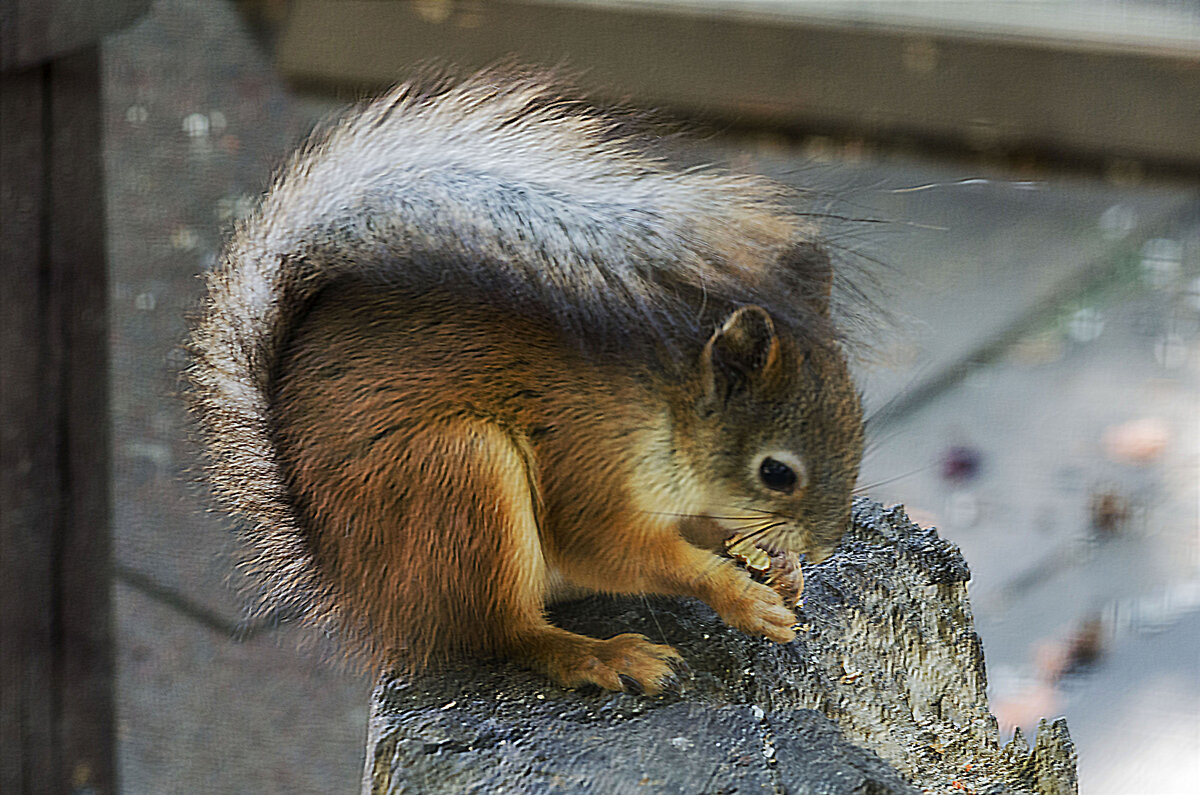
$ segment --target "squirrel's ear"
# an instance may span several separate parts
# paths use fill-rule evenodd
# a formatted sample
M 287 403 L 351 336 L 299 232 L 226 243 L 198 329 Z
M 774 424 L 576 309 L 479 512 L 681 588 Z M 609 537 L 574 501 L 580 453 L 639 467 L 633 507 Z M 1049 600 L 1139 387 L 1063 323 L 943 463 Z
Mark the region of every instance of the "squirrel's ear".
M 834 277 L 832 261 L 824 249 L 810 241 L 801 241 L 788 248 L 778 261 L 778 265 L 796 285 L 805 301 L 821 315 L 828 317 Z
M 759 306 L 749 305 L 740 308 L 729 315 L 721 327 L 712 336 L 704 349 L 701 365 L 707 393 L 711 397 L 726 396 L 754 379 L 762 377 L 774 367 L 779 355 L 779 344 L 770 315 Z

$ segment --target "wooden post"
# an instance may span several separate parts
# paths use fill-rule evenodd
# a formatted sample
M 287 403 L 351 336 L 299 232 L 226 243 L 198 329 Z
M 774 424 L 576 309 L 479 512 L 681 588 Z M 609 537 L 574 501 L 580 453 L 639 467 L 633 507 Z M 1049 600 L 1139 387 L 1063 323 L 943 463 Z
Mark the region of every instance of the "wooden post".
M 87 24 L 71 25 L 54 16 L 65 3 L 15 2 L 0 12 L 0 299 L 0 793 L 115 792 L 114 664 L 110 577 L 107 294 L 99 37 L 146 5 L 116 2 L 108 18 L 89 2 Z

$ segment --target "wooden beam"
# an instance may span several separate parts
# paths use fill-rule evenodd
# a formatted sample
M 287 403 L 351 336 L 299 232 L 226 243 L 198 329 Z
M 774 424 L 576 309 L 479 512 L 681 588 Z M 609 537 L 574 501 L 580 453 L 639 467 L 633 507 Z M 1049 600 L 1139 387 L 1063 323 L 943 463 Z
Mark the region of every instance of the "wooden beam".
M 403 79 L 418 65 L 432 61 L 476 68 L 510 57 L 525 63 L 569 66 L 594 87 L 625 92 L 634 102 L 701 116 L 804 133 L 906 139 L 971 150 L 1045 152 L 1083 160 L 1136 159 L 1200 169 L 1200 46 L 1130 46 L 1126 41 L 987 34 L 927 25 L 890 25 L 806 14 L 802 4 L 778 5 L 776 14 L 750 13 L 734 3 L 697 5 L 537 0 L 430 0 L 410 3 L 375 0 L 295 0 L 278 41 L 277 58 L 283 73 L 302 83 L 373 90 Z
M 18 793 L 115 792 L 114 668 L 110 576 L 107 309 L 101 145 L 100 53 L 95 45 L 37 67 L 0 74 L 0 318 L 0 353 L 3 357 L 0 402 L 0 791 Z

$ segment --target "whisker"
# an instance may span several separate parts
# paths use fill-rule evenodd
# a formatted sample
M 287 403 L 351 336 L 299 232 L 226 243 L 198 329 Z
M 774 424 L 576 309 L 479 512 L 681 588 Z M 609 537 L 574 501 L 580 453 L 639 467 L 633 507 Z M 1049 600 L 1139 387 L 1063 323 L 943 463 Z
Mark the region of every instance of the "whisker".
M 767 523 L 772 523 L 768 529 L 786 525 L 790 523 L 797 523 L 798 521 L 795 517 L 775 511 L 763 509 L 747 508 L 744 510 L 754 511 L 762 515 L 755 523 L 746 526 L 752 528 L 754 524 Z
M 766 509 L 739 508 L 755 515 L 726 514 L 698 514 L 675 512 L 644 510 L 640 512 L 647 515 L 681 518 L 718 520 L 735 524 L 733 530 L 734 536 L 740 536 L 741 540 L 761 538 L 765 534 L 794 520 L 790 517 Z
M 666 634 L 663 630 L 661 625 L 658 620 L 657 614 L 646 593 L 641 593 L 640 597 L 648 612 L 658 631 L 658 639 L 662 643 L 667 643 Z
M 734 529 L 734 533 L 726 541 L 733 538 L 738 538 L 738 544 L 747 539 L 756 538 L 767 532 L 786 523 L 781 521 L 771 520 L 762 520 L 752 523 L 748 523 Z
M 872 255 L 867 254 L 862 251 L 843 244 L 839 244 L 837 240 L 833 239 L 822 239 L 822 245 L 827 248 L 839 251 L 848 256 L 857 258 L 867 262 L 875 266 L 886 270 L 890 267 L 888 263 Z
M 769 518 L 764 516 L 723 516 L 708 514 L 704 515 L 710 518 L 727 520 L 732 521 L 757 522 L 770 520 Z
M 800 212 L 795 214 L 804 217 L 814 217 L 823 219 L 850 223 L 858 225 L 869 224 L 897 225 L 935 231 L 949 231 L 949 227 L 922 224 L 914 221 L 908 220 L 868 217 L 856 217 L 829 212 Z
M 881 427 L 889 423 L 898 406 L 910 395 L 915 391 L 918 381 L 926 377 L 933 370 L 934 362 L 927 361 L 912 369 L 902 387 L 895 392 L 884 404 L 873 409 L 864 420 L 864 425 L 869 429 Z
M 931 469 L 935 465 L 930 463 L 914 469 L 902 474 L 881 480 L 873 483 L 854 487 L 853 494 L 861 494 L 868 490 L 893 483 L 897 481 Z
M 731 548 L 736 547 L 740 547 L 748 543 L 752 543 L 756 544 L 758 540 L 771 531 L 786 524 L 786 522 L 779 521 L 767 525 L 741 537 L 737 541 Z
M 649 515 L 683 518 L 708 519 L 717 519 L 731 521 L 750 521 L 755 520 L 759 517 L 753 516 L 721 515 L 678 512 L 654 511 L 645 510 L 640 512 Z
M 863 458 L 864 461 L 868 460 L 871 456 L 879 452 L 889 443 L 900 437 L 917 432 L 914 429 L 901 427 L 893 430 L 885 436 L 880 436 L 876 435 L 869 439 L 864 447 Z
M 746 508 L 745 510 L 754 512 L 762 515 L 774 517 L 779 516 L 773 511 L 762 509 L 750 508 Z

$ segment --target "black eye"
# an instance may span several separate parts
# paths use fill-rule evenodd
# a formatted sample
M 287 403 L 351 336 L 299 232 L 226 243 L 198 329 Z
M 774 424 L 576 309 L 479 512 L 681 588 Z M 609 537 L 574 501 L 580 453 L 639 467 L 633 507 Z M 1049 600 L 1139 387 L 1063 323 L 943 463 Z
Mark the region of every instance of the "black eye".
M 798 475 L 790 466 L 770 457 L 765 457 L 759 467 L 759 476 L 763 484 L 771 490 L 788 493 L 794 490 L 798 481 Z

